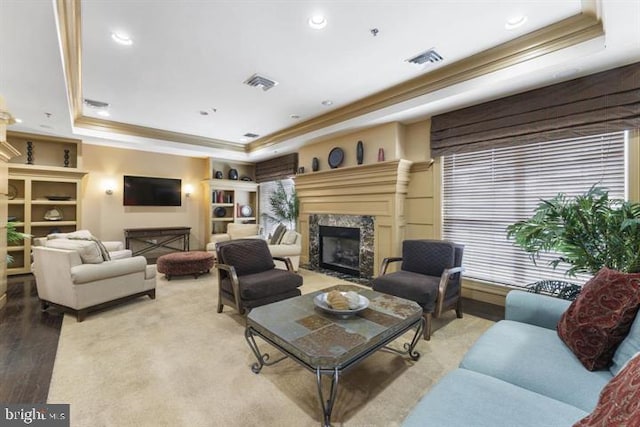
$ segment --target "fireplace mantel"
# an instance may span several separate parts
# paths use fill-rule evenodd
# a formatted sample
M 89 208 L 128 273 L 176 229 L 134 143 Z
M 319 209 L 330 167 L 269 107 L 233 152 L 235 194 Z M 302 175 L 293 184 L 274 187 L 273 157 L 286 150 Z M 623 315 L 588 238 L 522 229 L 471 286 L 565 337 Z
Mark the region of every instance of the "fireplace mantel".
M 376 270 L 384 257 L 394 256 L 399 253 L 405 230 L 404 204 L 410 176 L 411 161 L 400 159 L 363 165 L 302 174 L 295 176 L 296 191 L 300 202 L 299 229 L 302 235 L 302 247 L 301 262 L 309 263 L 309 215 L 316 214 L 370 215 L 374 217 L 374 263 Z

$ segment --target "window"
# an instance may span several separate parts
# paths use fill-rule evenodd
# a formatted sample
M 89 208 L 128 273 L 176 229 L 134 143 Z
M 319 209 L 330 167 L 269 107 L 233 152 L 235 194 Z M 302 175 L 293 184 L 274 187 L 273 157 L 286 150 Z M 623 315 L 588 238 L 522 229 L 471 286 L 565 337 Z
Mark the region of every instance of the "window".
M 522 286 L 544 279 L 568 280 L 581 283 L 588 279 L 586 275 L 568 279 L 563 273 L 568 269 L 561 265 L 555 270 L 547 264 L 552 256 L 543 254 L 535 266 L 528 254 L 506 239 L 506 229 L 508 225 L 531 216 L 540 199 L 548 199 L 560 192 L 573 196 L 583 193 L 595 184 L 608 189 L 611 198 L 625 198 L 625 149 L 628 138 L 627 131 L 557 141 L 524 144 L 512 147 L 487 149 L 475 152 L 451 155 L 444 158 L 443 188 L 443 238 L 465 244 L 464 264 L 466 277 L 505 285 Z
M 264 235 L 267 236 L 271 234 L 278 224 L 280 222 L 270 219 L 270 217 L 274 217 L 274 213 L 270 201 L 272 195 L 277 189 L 278 185 L 278 181 L 267 181 L 259 184 L 260 188 L 260 203 L 261 217 L 260 219 L 262 227 L 264 227 Z M 295 183 L 293 179 L 285 179 L 280 180 L 283 184 L 286 193 L 291 194 L 295 188 Z M 291 225 L 285 222 L 285 226 L 290 227 Z

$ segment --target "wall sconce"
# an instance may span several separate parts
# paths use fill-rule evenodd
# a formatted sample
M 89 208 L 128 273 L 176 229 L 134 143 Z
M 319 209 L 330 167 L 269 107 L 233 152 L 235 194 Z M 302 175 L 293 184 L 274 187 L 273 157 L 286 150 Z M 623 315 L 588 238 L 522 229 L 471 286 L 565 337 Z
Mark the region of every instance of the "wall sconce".
M 102 181 L 102 187 L 107 195 L 111 195 L 113 194 L 116 187 L 116 182 L 112 179 L 106 179 Z
M 190 184 L 186 184 L 184 187 L 185 196 L 188 197 L 193 193 L 194 189 L 192 185 Z

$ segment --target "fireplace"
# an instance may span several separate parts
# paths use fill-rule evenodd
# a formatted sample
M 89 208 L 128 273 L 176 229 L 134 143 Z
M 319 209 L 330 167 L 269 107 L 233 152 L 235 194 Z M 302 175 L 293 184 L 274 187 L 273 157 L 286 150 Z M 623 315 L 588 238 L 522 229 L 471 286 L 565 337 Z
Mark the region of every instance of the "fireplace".
M 360 228 L 325 226 L 319 225 L 319 247 L 320 267 L 356 276 L 360 276 Z
M 373 275 L 374 255 L 374 217 L 370 216 L 327 214 L 310 214 L 309 219 L 309 268 L 316 270 L 332 270 L 345 275 L 369 280 Z

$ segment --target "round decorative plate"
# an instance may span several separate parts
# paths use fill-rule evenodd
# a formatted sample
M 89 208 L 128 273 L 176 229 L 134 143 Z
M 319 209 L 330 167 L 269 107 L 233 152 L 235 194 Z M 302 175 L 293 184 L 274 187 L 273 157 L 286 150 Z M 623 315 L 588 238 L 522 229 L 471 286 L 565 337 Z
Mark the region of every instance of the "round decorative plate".
M 242 217 L 251 217 L 253 213 L 253 211 L 252 207 L 248 205 L 244 205 L 243 207 L 242 205 L 240 212 Z
M 358 307 L 352 310 L 337 310 L 331 308 L 327 301 L 327 292 L 321 293 L 315 296 L 313 300 L 315 305 L 323 311 L 331 314 L 343 316 L 349 316 L 354 315 L 363 310 L 367 308 L 369 304 L 369 300 L 362 295 L 358 295 L 359 299 L 359 303 Z
M 217 217 L 222 217 L 226 216 L 226 209 L 223 207 L 218 207 L 214 209 L 214 215 Z
M 337 168 L 343 162 L 344 158 L 344 153 L 342 149 L 338 147 L 335 147 L 330 151 L 328 159 L 328 163 L 331 168 Z
M 54 201 L 66 201 L 71 200 L 71 196 L 66 196 L 50 195 L 46 195 L 48 196 L 44 196 L 49 200 Z

